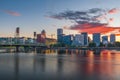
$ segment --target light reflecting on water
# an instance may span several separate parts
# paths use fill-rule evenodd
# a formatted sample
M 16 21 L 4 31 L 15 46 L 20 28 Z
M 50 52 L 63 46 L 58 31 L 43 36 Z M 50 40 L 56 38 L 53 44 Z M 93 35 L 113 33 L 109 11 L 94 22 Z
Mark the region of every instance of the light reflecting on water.
M 17 53 L 19 54 L 13 53 L 6 53 L 0 54 L 0 80 L 120 80 L 120 53 L 119 51 L 111 50 L 104 50 L 100 52 L 93 51 L 75 50 L 70 51 L 70 52 L 66 50 L 66 51 L 59 52 L 55 51 L 48 51 L 50 50 L 46 51 L 45 50 L 44 54 L 26 53 Z

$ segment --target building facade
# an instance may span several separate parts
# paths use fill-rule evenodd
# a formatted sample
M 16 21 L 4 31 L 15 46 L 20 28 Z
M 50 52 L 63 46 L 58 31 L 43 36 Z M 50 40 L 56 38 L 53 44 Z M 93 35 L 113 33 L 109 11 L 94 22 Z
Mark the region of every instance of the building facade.
M 73 41 L 72 45 L 79 46 L 84 46 L 84 35 L 78 34 L 76 34 Z
M 73 35 L 64 35 L 63 37 L 63 41 L 62 42 L 66 45 L 71 45 L 73 40 Z
M 63 40 L 63 29 L 59 28 L 58 30 L 57 28 L 57 42 L 60 42 L 60 44 Z
M 106 45 L 107 43 L 108 45 L 108 36 L 102 36 L 102 43 Z
M 115 43 L 116 39 L 115 34 L 111 34 L 110 37 L 110 42 L 111 44 Z
M 46 38 L 46 32 L 47 31 L 43 30 L 41 32 L 42 37 Z
M 35 40 L 39 43 L 45 43 L 45 37 L 43 35 L 39 34 L 37 34 L 37 39 Z
M 88 34 L 89 33 L 85 32 L 80 33 L 84 36 L 84 46 L 88 46 Z
M 99 46 L 101 41 L 100 38 L 100 33 L 94 33 L 93 36 L 93 42 L 97 45 L 95 46 Z

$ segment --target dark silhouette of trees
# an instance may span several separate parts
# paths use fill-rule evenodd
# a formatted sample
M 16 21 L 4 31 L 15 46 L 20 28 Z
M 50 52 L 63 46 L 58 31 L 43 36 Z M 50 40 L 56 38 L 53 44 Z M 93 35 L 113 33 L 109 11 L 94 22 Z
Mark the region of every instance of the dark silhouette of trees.
M 89 47 L 96 47 L 96 43 L 92 42 L 90 42 L 89 45 Z

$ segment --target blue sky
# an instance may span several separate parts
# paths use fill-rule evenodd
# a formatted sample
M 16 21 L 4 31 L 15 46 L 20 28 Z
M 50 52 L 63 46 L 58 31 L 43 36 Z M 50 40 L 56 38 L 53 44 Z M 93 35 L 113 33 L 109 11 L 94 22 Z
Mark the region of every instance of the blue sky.
M 61 20 L 53 19 L 49 17 L 48 16 L 52 14 L 57 14 L 63 12 L 67 10 L 80 11 L 87 10 L 93 8 L 111 9 L 114 8 L 120 8 L 120 4 L 119 6 L 120 1 L 118 0 L 0 0 L 0 32 L 0 36 L 14 36 L 15 30 L 16 27 L 20 27 L 21 32 L 21 36 L 33 36 L 33 32 L 35 31 L 39 34 L 42 29 L 45 29 L 48 35 L 52 34 L 56 34 L 56 29 L 59 28 L 63 28 L 65 26 L 70 26 L 74 24 L 70 22 L 72 21 L 66 20 Z M 120 22 L 119 19 L 113 24 L 116 24 L 118 26 Z M 65 30 L 65 33 L 72 33 L 68 30 Z M 119 14 L 118 16 L 114 16 L 116 19 L 116 17 L 118 18 Z M 74 33 L 73 30 L 72 32 Z

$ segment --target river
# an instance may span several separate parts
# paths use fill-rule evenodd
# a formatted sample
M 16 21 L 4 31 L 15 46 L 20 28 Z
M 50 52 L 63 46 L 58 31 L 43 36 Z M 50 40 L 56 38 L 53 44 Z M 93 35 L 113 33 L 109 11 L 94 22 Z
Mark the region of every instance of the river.
M 83 50 L 79 52 L 77 52 L 79 51 L 63 53 L 59 53 L 56 51 L 47 51 L 44 53 L 43 54 L 39 53 L 0 53 L 0 80 L 120 80 L 120 51 L 112 50 L 103 50 L 99 52 L 89 51 L 90 50 L 84 51 Z

